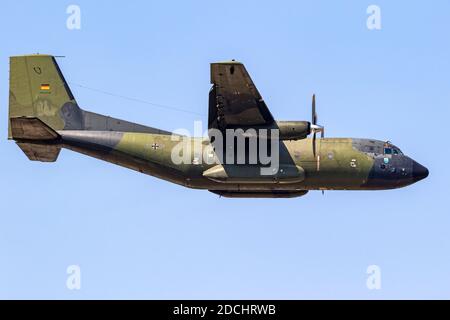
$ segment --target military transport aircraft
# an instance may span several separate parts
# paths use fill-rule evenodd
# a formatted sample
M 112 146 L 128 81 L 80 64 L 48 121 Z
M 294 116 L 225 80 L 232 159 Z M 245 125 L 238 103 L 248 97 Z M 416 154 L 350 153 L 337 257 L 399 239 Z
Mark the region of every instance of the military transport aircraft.
M 181 152 L 192 161 L 180 163 L 173 160 L 173 151 L 180 142 L 173 137 L 181 137 L 169 132 L 85 111 L 79 107 L 53 56 L 39 54 L 10 57 L 9 139 L 13 139 L 31 161 L 55 162 L 62 148 L 68 149 L 191 188 L 208 190 L 223 197 L 286 198 L 303 196 L 310 190 L 374 190 L 398 188 L 412 184 L 428 176 L 428 169 L 402 153 L 400 149 L 391 143 L 372 139 L 324 138 L 324 128 L 317 124 L 314 96 L 312 104 L 312 121 L 276 121 L 273 117 L 242 63 L 233 60 L 211 64 L 211 81 L 213 85 L 209 95 L 209 130 L 225 134 L 230 130 L 234 130 L 246 138 L 253 135 L 258 137 L 257 151 L 267 148 L 267 154 L 276 155 L 277 167 L 269 174 L 261 169 L 269 164 L 258 158 L 256 162 L 248 161 L 251 149 L 247 141 L 244 148 L 245 160 L 237 163 L 229 161 L 228 153 L 235 159 L 235 136 L 232 141 L 232 151 L 229 143 L 215 144 L 215 135 L 200 137 L 183 137 L 184 145 L 199 144 L 206 147 L 207 158 L 216 159 L 213 163 L 199 160 L 194 147 Z M 264 129 L 276 133 L 263 135 Z M 218 155 L 223 150 L 226 160 Z M 321 134 L 321 138 L 315 138 L 317 133 Z

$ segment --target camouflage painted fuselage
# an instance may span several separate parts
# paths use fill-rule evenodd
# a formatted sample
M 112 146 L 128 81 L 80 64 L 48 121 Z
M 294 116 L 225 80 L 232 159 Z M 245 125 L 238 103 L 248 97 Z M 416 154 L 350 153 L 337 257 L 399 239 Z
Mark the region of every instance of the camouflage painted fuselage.
M 197 157 L 194 147 L 189 152 L 190 161 L 183 163 L 174 162 L 172 156 L 174 148 L 180 142 L 173 139 L 173 133 L 81 110 L 78 105 L 54 58 L 47 55 L 10 57 L 9 139 L 14 139 L 31 161 L 55 162 L 62 147 L 68 149 L 191 188 L 209 190 L 220 195 L 230 197 L 289 197 L 302 196 L 310 190 L 367 190 L 390 189 L 406 186 L 424 178 L 429 174 L 427 169 L 403 154 L 397 147 L 385 142 L 367 139 L 336 138 L 302 139 L 303 130 L 309 129 L 310 124 L 306 122 L 284 122 L 284 136 L 292 134 L 291 127 L 301 130 L 294 133 L 298 140 L 280 139 L 278 154 L 278 171 L 272 176 L 261 176 L 258 172 L 260 165 L 206 163 Z M 244 105 L 238 105 L 238 115 L 229 115 L 229 122 L 243 119 L 249 123 L 255 119 L 261 122 L 271 117 L 261 99 L 249 109 L 253 112 L 264 111 L 260 117 L 253 118 Z M 215 160 L 217 156 L 208 139 L 193 138 L 184 140 L 189 144 L 199 144 L 211 150 L 209 156 Z M 250 81 L 241 64 L 231 62 L 231 76 Z M 223 65 L 216 65 L 219 81 L 233 83 L 233 78 L 221 79 Z M 224 87 L 216 86 L 220 92 L 211 91 L 214 98 L 220 94 L 225 94 Z M 212 123 L 220 127 L 221 121 Z M 242 89 L 252 88 L 250 84 Z M 218 110 L 224 109 L 219 103 Z M 260 95 L 252 89 L 255 96 Z M 278 124 L 271 122 L 271 127 Z M 234 71 L 235 66 L 240 73 Z
M 280 149 L 280 168 L 293 163 L 305 170 L 305 178 L 302 182 L 288 183 L 274 180 L 270 182 L 258 183 L 224 183 L 213 181 L 204 177 L 203 173 L 215 165 L 203 163 L 193 164 L 174 164 L 171 159 L 173 147 L 180 142 L 171 140 L 171 135 L 159 134 L 84 131 L 59 131 L 64 147 L 147 174 L 188 187 L 200 189 L 237 191 L 250 190 L 263 190 L 267 191 L 278 190 L 361 190 L 390 189 L 406 186 L 418 180 L 413 171 L 419 165 L 408 157 L 401 154 L 383 155 L 384 147 L 389 146 L 381 141 L 362 139 L 340 138 L 325 138 L 316 140 L 317 148 L 320 152 L 314 158 L 310 139 L 282 142 Z M 201 138 L 191 138 L 193 145 L 195 139 L 204 140 Z M 194 159 L 193 152 L 190 159 Z

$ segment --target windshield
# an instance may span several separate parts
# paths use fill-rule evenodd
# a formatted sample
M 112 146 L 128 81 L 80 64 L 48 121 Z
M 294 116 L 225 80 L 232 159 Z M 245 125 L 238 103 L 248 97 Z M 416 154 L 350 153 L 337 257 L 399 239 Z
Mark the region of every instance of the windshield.
M 391 154 L 398 155 L 403 155 L 402 151 L 397 147 L 393 145 L 389 145 L 389 146 L 384 147 L 384 154 L 389 155 L 393 155 Z

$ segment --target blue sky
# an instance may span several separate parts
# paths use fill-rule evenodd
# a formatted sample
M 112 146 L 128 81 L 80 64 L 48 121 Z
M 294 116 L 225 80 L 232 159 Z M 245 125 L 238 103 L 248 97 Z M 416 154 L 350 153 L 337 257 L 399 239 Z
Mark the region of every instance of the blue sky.
M 207 1 L 130 1 L 117 5 L 110 1 L 43 2 L 13 1 L 3 2 L 1 15 L 0 86 L 1 116 L 0 165 L 0 298 L 43 298 L 78 299 L 107 298 L 192 299 L 241 298 L 288 299 L 311 298 L 363 299 L 398 298 L 450 298 L 449 172 L 447 167 L 450 154 L 446 145 L 450 99 L 449 1 L 230 1 L 223 3 Z M 311 93 L 316 92 L 320 123 L 326 126 L 327 136 L 374 138 L 391 141 L 430 170 L 429 178 L 405 189 L 370 192 L 312 192 L 298 199 L 222 199 L 207 192 L 190 190 L 65 150 L 54 164 L 31 163 L 11 141 L 7 141 L 8 56 L 38 52 L 67 56 L 58 61 L 69 82 L 148 101 L 188 109 L 193 113 L 181 113 L 114 97 L 71 85 L 78 102 L 85 109 L 169 130 L 180 128 L 193 129 L 194 120 L 206 121 L 210 62 L 234 58 L 244 63 L 276 119 L 310 120 Z M 81 30 L 66 29 L 66 7 L 74 3 L 81 7 Z M 366 8 L 373 3 L 381 8 L 382 30 L 368 30 Z M 66 289 L 66 268 L 70 265 L 81 266 L 81 290 Z M 367 290 L 367 266 L 379 265 L 382 277 L 382 290 Z

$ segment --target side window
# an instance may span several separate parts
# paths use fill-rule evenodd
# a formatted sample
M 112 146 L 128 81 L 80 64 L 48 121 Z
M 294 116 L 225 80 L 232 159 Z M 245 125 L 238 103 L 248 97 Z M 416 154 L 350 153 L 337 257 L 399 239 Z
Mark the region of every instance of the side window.
M 393 149 L 393 153 L 394 155 L 398 155 L 399 153 L 400 152 L 396 149 Z

